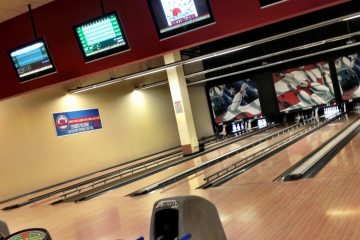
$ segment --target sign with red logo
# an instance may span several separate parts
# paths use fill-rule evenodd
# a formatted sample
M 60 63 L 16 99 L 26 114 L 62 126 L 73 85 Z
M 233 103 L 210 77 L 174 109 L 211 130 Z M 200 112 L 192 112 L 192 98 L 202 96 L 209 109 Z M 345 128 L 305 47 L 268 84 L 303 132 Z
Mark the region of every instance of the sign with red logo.
M 54 112 L 53 117 L 55 124 L 57 136 L 62 136 L 94 130 L 101 129 L 102 127 L 101 121 L 98 109 L 92 109 L 88 110 L 84 110 L 71 112 L 55 113 Z

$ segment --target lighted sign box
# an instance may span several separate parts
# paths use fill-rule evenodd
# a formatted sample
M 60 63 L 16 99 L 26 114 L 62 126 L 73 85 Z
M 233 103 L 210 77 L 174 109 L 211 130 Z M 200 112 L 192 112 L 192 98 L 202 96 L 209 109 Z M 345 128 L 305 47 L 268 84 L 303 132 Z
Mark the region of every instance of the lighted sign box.
M 47 47 L 44 39 L 39 39 L 32 42 L 28 43 L 16 48 L 9 50 L 9 55 L 12 61 L 14 67 L 20 80 L 20 82 L 24 82 L 47 74 L 55 72 L 56 70 L 51 58 Z
M 111 13 L 95 18 L 75 26 L 74 31 L 80 46 L 81 51 L 86 62 L 101 58 L 110 55 L 124 51 L 129 49 L 129 46 L 118 16 L 116 12 L 111 12 Z
M 176 0 L 178 1 L 170 0 L 148 0 L 149 5 L 160 39 L 163 39 L 169 37 L 195 29 L 209 24 L 214 22 L 214 18 L 211 9 L 210 5 L 209 0 Z

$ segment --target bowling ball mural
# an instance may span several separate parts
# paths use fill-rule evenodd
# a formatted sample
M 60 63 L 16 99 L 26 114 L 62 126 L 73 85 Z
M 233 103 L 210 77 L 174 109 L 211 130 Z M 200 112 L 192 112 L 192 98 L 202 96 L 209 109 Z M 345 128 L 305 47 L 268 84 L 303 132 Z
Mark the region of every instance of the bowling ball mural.
M 318 62 L 318 63 L 292 68 L 279 72 L 273 73 L 273 80 L 275 87 L 279 108 L 283 112 L 298 109 L 309 108 L 335 102 L 335 96 L 328 62 Z
M 346 56 L 335 59 L 335 65 L 337 73 L 338 80 L 341 88 L 343 100 L 348 100 L 360 97 L 360 91 L 359 87 L 360 83 L 360 59 L 359 54 L 354 54 Z
M 216 124 L 220 124 L 224 122 L 248 118 L 252 118 L 261 115 L 261 109 L 259 100 L 258 91 L 256 84 L 253 80 L 249 79 L 234 81 L 229 83 L 218 85 L 209 88 L 208 93 L 211 101 L 211 105 Z

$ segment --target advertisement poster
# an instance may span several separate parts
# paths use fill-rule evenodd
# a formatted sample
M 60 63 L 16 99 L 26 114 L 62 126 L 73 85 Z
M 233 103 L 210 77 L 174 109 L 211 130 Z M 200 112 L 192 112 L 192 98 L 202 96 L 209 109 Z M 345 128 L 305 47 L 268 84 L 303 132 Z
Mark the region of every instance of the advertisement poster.
M 259 99 L 258 90 L 255 81 L 248 79 L 240 80 L 212 87 L 209 90 L 209 94 L 211 101 L 211 105 L 213 112 L 216 124 L 220 124 L 227 121 L 244 119 L 248 118 L 252 118 L 256 116 L 261 116 L 261 108 Z
M 341 88 L 342 94 L 342 98 L 344 101 L 352 99 L 359 98 L 360 96 L 360 87 L 359 89 L 360 81 L 360 54 L 353 54 L 347 56 L 341 57 L 335 60 L 335 64 L 337 72 L 338 80 Z
M 332 82 L 330 74 L 329 63 L 325 62 L 320 62 L 298 67 L 279 72 L 273 74 L 273 81 L 274 83 L 280 111 L 288 111 L 296 109 L 302 109 L 335 102 L 335 96 Z
M 53 117 L 56 129 L 57 136 L 64 136 L 79 133 L 100 129 L 102 128 L 101 120 L 98 109 L 91 109 L 89 110 L 85 110 L 69 112 L 55 113 L 54 112 Z

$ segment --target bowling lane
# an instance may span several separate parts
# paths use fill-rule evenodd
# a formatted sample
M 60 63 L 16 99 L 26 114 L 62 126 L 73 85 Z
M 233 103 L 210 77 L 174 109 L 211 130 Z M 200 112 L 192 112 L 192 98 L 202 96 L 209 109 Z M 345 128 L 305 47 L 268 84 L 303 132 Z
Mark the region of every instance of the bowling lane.
M 338 176 L 346 176 L 358 174 L 360 171 L 360 134 L 357 134 L 337 155 L 336 154 L 315 177 L 316 178 L 323 178 L 330 177 L 330 178 Z
M 152 154 L 153 155 L 143 157 L 135 161 L 130 162 L 121 164 L 118 166 L 110 167 L 107 169 L 101 170 L 97 172 L 86 175 L 54 187 L 49 188 L 45 190 L 36 192 L 32 194 L 28 194 L 10 201 L 0 204 L 0 208 L 11 205 L 27 201 L 29 199 L 34 198 L 39 196 L 56 190 L 74 185 L 100 176 L 114 172 L 118 170 L 133 166 L 135 164 L 143 163 L 152 159 L 159 158 L 165 155 L 169 155 L 162 158 L 168 161 L 174 160 L 182 157 L 183 153 L 175 153 L 177 149 L 169 149 L 161 152 Z M 220 144 L 226 143 L 228 141 L 232 141 L 236 138 L 232 137 L 230 138 L 226 138 L 219 140 L 210 142 L 210 143 L 205 145 L 207 149 L 209 146 L 213 147 Z M 60 195 L 55 195 L 50 198 L 44 201 L 51 201 Z M 268 131 L 275 131 L 282 127 L 277 127 Z M 237 142 L 235 142 L 233 146 L 234 148 L 238 147 Z
M 201 163 L 202 161 L 206 161 L 213 158 L 218 156 L 247 143 L 263 137 L 267 135 L 277 131 L 282 128 L 286 127 L 284 124 L 279 126 L 271 129 L 261 133 L 252 136 L 243 140 L 234 143 L 202 156 L 199 161 L 199 158 L 193 160 L 193 161 Z M 10 205 L 15 204 L 21 203 L 29 199 L 49 192 L 81 182 L 107 173 L 124 167 L 128 165 L 124 165 L 124 166 L 105 171 L 102 171 L 98 173 L 90 175 L 86 177 L 61 185 L 61 187 L 55 187 L 48 190 L 43 191 L 33 194 L 27 195 L 21 198 L 2 204 L 0 204 L 0 208 L 2 208 Z M 36 205 L 44 203 L 49 203 L 58 200 L 60 195 L 56 195 L 31 205 Z M 136 189 L 143 187 L 144 185 L 137 186 L 135 183 L 135 187 L 130 189 L 138 190 Z M 146 180 L 143 184 L 147 184 Z M 162 180 L 158 179 L 157 181 Z
M 236 177 L 223 185 L 225 186 L 230 185 L 245 184 L 263 182 L 271 181 L 273 180 L 284 171 L 299 161 L 305 156 L 309 153 L 317 148 L 323 143 L 335 135 L 340 131 L 353 122 L 357 119 L 357 116 L 344 116 L 339 120 L 331 123 L 317 131 L 309 135 L 287 148 L 278 153 L 244 173 Z
M 58 190 L 59 189 L 67 187 L 80 183 L 84 181 L 90 180 L 97 177 L 117 171 L 117 170 L 126 168 L 134 165 L 137 164 L 145 162 L 155 158 L 163 156 L 165 154 L 170 154 L 177 150 L 171 149 L 170 149 L 160 153 L 156 153 L 150 156 L 147 156 L 135 161 L 121 164 L 119 166 L 109 167 L 108 169 L 100 170 L 100 171 L 83 176 L 65 183 L 58 186 L 52 187 L 46 190 L 40 191 L 32 194 L 28 194 L 24 196 L 8 202 L 1 204 L 0 203 L 0 208 L 2 208 L 6 206 L 21 202 L 26 201 L 29 199 L 34 198 L 40 195 L 54 191 Z M 181 152 L 177 153 L 170 156 L 165 157 L 166 159 L 171 160 L 177 159 L 183 155 Z
M 120 188 L 115 190 L 118 194 L 122 195 L 126 195 L 132 192 L 144 187 L 162 180 L 163 179 L 174 175 L 178 173 L 186 170 L 197 165 L 224 154 L 236 148 L 257 140 L 277 131 L 281 128 L 286 126 L 281 126 L 274 129 L 258 134 L 252 136 L 230 145 L 223 147 L 219 149 L 206 154 L 183 163 L 176 166 L 172 167 L 148 177 L 142 179 L 124 186 Z M 52 200 L 55 201 L 55 199 Z
M 306 126 L 302 126 L 297 129 L 295 129 L 280 136 L 276 138 L 270 140 L 264 143 L 239 154 L 229 158 L 225 161 L 219 163 L 201 171 L 164 188 L 163 191 L 182 191 L 195 189 L 204 183 L 203 179 L 208 176 L 225 168 L 239 161 L 239 160 L 251 155 L 260 150 L 285 138 L 286 138 L 298 131 L 300 131 L 306 128 Z

